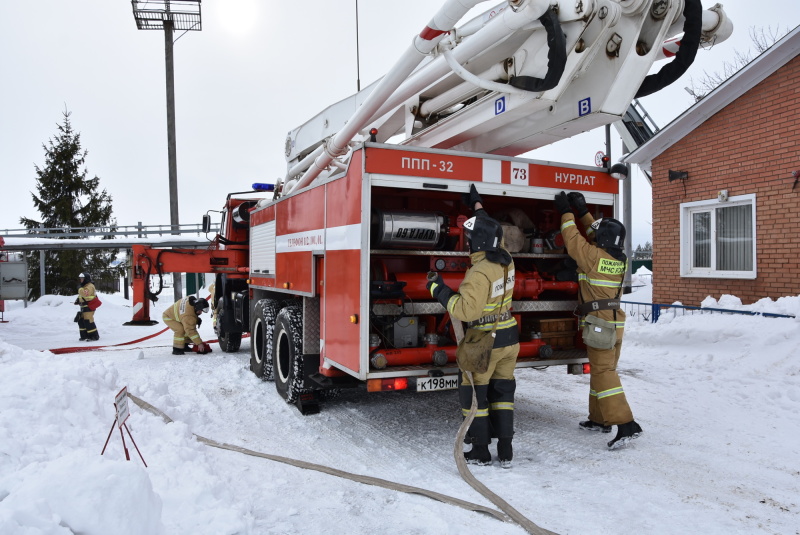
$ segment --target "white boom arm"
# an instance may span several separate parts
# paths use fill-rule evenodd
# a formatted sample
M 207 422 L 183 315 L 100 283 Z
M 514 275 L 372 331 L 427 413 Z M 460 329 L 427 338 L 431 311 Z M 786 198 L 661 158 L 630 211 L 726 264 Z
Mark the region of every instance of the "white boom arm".
M 385 77 L 351 97 L 331 106 L 288 134 L 286 150 L 288 170 L 282 194 L 298 190 L 332 168 L 344 167 L 351 143 L 366 140 L 372 127 L 378 129 L 377 140 L 422 147 L 451 148 L 473 152 L 517 155 L 621 119 L 633 99 L 657 91 L 685 72 L 699 47 L 721 42 L 732 34 L 732 25 L 719 4 L 704 12 L 700 0 L 509 0 L 454 30 L 454 25 L 473 7 L 486 0 L 448 0 Z M 655 75 L 647 75 L 655 61 L 676 56 Z

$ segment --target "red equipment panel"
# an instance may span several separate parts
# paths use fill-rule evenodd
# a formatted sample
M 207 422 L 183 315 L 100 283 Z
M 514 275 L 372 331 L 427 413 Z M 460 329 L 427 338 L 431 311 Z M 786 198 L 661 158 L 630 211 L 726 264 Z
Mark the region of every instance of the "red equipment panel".
M 368 276 L 362 268 L 362 255 L 368 254 L 366 243 L 362 252 L 362 193 L 364 185 L 362 179 L 363 151 L 358 151 L 353 157 L 346 176 L 326 184 L 326 240 L 325 273 L 319 275 L 324 277 L 324 291 L 321 310 L 321 336 L 324 341 L 323 356 L 355 372 L 360 372 L 362 318 L 362 301 L 366 302 L 366 296 L 362 296 L 363 278 Z
M 324 251 L 325 243 L 324 216 L 324 188 L 317 187 L 286 199 L 276 208 L 280 215 L 277 219 L 275 243 L 276 257 L 276 287 L 282 288 L 309 295 L 313 293 L 314 289 L 312 251 Z

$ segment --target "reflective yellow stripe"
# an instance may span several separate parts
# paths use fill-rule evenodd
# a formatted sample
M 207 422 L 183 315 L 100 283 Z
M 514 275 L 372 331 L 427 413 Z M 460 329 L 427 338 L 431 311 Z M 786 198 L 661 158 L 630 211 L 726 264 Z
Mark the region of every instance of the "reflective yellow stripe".
M 514 402 L 496 402 L 490 404 L 490 410 L 514 410 Z
M 620 394 L 624 394 L 622 386 L 618 387 L 599 392 L 596 395 L 598 399 L 600 399 Z
M 483 310 L 485 312 L 491 312 L 500 307 L 509 307 L 512 301 L 512 296 L 510 295 L 499 303 L 493 303 L 495 304 L 490 303 L 485 306 Z
M 593 286 L 608 287 L 617 288 L 622 286 L 622 281 L 614 281 L 602 279 L 591 279 L 585 274 L 578 274 L 579 282 L 582 281 L 588 282 L 589 284 Z
M 460 294 L 455 294 L 449 299 L 447 309 L 449 313 L 452 313 L 452 311 L 456 304 L 460 298 Z
M 512 317 L 511 319 L 499 322 L 498 323 L 497 329 L 501 329 L 513 327 L 517 325 L 516 320 Z M 482 331 L 491 331 L 494 326 L 494 322 L 489 323 L 471 327 L 471 328 Z
M 562 231 L 566 228 L 570 226 L 575 226 L 575 222 L 573 220 L 569 220 L 563 223 L 562 222 L 561 229 Z
M 475 415 L 476 418 L 481 417 L 488 417 L 489 415 L 489 409 L 487 408 L 485 409 L 478 409 Z M 462 408 L 462 414 L 465 418 L 469 415 L 470 409 L 466 409 Z
M 624 328 L 625 324 L 625 321 L 616 321 L 606 320 L 608 321 L 616 326 L 616 328 Z M 579 327 L 584 327 L 585 325 L 585 321 L 586 320 L 582 319 L 579 322 Z

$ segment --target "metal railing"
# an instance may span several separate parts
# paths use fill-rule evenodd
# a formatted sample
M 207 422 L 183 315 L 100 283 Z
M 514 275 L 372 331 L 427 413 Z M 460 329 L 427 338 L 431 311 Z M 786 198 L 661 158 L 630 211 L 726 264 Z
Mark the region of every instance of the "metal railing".
M 790 315 L 771 313 L 752 311 L 691 306 L 621 301 L 622 308 L 630 318 L 634 318 L 638 321 L 656 323 L 661 316 L 665 313 L 671 313 L 673 317 L 689 315 L 714 314 L 747 315 L 750 316 L 760 316 L 774 318 L 794 318 L 794 315 Z
M 0 236 L 9 237 L 20 237 L 57 238 L 96 237 L 124 237 L 133 236 L 141 238 L 156 235 L 160 236 L 182 234 L 194 234 L 199 235 L 203 234 L 202 224 L 158 225 L 144 225 L 140 224 L 133 226 L 109 226 L 87 227 L 67 227 L 24 229 L 12 229 L 0 230 Z M 219 227 L 212 226 L 209 233 L 217 234 Z

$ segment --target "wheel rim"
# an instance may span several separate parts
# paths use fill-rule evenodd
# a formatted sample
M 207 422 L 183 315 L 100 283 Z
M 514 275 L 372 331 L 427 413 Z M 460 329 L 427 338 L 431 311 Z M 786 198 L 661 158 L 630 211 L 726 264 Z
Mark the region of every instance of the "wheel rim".
M 275 360 L 279 378 L 282 383 L 288 383 L 292 363 L 289 345 L 290 341 L 286 332 L 282 328 L 278 335 L 278 340 L 276 346 L 276 350 Z
M 256 363 L 260 365 L 263 364 L 264 338 L 264 328 L 263 323 L 260 318 L 256 320 L 253 335 L 254 352 L 253 352 Z

